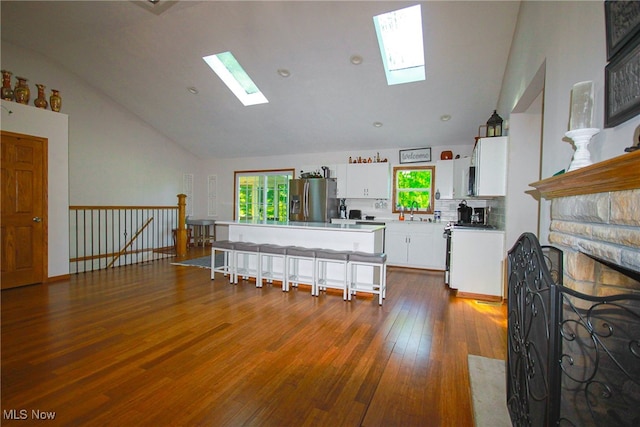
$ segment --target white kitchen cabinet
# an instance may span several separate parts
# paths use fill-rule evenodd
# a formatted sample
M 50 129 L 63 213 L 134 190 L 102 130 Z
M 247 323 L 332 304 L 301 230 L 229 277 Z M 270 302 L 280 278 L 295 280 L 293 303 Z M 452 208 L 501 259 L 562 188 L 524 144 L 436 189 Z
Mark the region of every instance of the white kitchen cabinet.
M 389 163 L 352 163 L 346 165 L 346 198 L 360 198 L 383 199 L 388 199 L 390 192 L 390 170 Z
M 439 192 L 441 199 L 454 199 L 454 161 L 450 160 L 440 160 L 436 162 L 435 177 L 436 191 Z
M 475 166 L 475 190 L 473 195 L 477 197 L 490 196 L 506 196 L 507 145 L 508 137 L 492 137 L 479 139 L 474 150 L 472 161 L 472 166 Z
M 414 222 L 409 221 L 399 222 L 386 222 L 385 241 L 385 249 L 388 265 L 429 269 L 444 270 L 445 262 L 446 240 L 442 238 L 443 225 L 434 223 Z
M 436 191 L 439 191 L 441 199 L 460 199 L 468 196 L 469 173 L 469 169 L 471 161 L 471 157 L 466 157 L 457 159 L 436 161 Z
M 332 178 L 336 178 L 337 184 L 337 198 L 347 198 L 347 190 L 346 192 L 347 184 L 347 164 L 336 164 L 331 169 L 332 174 L 331 175 Z
M 454 164 L 453 171 L 453 199 L 459 199 L 464 198 L 468 196 L 469 178 L 469 169 L 471 161 L 471 157 L 462 157 L 464 158 L 455 159 L 453 160 Z
M 474 298 L 489 297 L 493 299 L 501 299 L 503 295 L 504 232 L 493 230 L 478 230 L 463 228 L 457 228 L 452 231 L 450 275 L 449 287 L 457 290 L 458 296 Z

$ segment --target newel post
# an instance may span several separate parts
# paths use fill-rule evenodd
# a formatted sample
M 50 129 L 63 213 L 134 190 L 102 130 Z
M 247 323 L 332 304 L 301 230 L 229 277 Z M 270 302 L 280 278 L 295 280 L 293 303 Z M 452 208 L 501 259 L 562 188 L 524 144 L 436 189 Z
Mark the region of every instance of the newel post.
M 185 256 L 187 253 L 187 241 L 186 218 L 186 194 L 178 194 L 178 220 L 176 242 L 176 256 Z

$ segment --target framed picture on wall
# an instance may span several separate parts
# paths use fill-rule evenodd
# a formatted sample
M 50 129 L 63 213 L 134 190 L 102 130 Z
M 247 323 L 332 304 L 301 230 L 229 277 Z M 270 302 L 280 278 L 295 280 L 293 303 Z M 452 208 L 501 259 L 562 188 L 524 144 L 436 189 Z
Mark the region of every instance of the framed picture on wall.
M 640 112 L 640 84 L 638 84 L 638 79 L 637 70 L 640 70 L 640 32 L 625 46 L 605 68 L 605 128 L 613 127 L 634 117 Z
M 637 0 L 625 1 L 608 1 L 604 2 L 605 10 L 606 34 L 607 60 L 609 61 L 636 35 L 640 32 L 640 4 Z

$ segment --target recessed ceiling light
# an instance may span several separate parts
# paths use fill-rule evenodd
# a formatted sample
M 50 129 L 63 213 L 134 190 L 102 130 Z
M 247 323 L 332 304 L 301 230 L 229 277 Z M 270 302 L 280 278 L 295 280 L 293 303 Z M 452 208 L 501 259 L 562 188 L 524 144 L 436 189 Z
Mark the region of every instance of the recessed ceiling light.
M 361 56 L 357 55 L 352 55 L 350 58 L 350 62 L 355 65 L 359 65 L 363 62 L 363 58 Z
M 278 69 L 277 72 L 280 76 L 285 78 L 289 77 L 291 73 L 290 72 L 288 69 Z
M 449 121 L 452 117 L 451 115 L 447 114 L 440 116 L 440 120 L 444 122 Z
M 383 123 L 378 121 L 374 122 L 373 125 L 374 127 L 379 128 L 383 126 Z
M 198 89 L 192 86 L 193 87 L 188 87 L 187 89 L 190 93 L 195 95 L 199 93 Z

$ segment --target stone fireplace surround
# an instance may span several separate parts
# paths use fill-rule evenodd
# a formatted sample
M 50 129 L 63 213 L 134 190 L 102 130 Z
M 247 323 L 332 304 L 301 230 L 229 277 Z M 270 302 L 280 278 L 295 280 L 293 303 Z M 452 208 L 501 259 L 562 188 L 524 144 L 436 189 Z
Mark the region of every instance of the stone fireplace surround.
M 640 149 L 590 166 L 530 184 L 540 192 L 541 196 L 551 200 L 551 222 L 549 242 L 564 252 L 564 285 L 588 295 L 603 296 L 625 293 L 640 293 L 640 197 Z M 611 269 L 607 264 L 617 267 Z
M 543 255 L 535 245 L 525 244 L 529 236 L 522 236 L 509 254 L 508 397 L 510 415 L 515 425 L 603 425 L 640 426 L 640 338 L 640 168 L 640 150 L 596 164 L 531 184 L 546 198 L 551 200 L 551 222 L 549 240 L 554 247 L 561 250 L 562 263 L 544 261 L 548 269 L 557 268 L 563 271 L 562 283 L 553 283 L 552 270 L 538 268 Z

